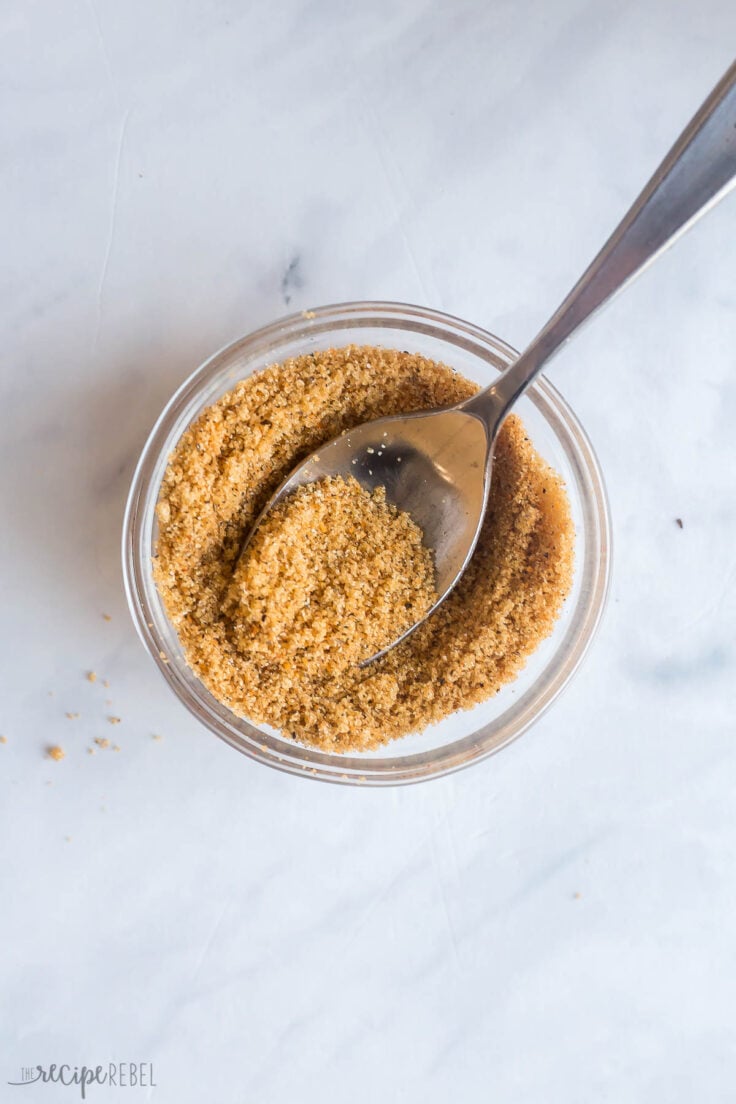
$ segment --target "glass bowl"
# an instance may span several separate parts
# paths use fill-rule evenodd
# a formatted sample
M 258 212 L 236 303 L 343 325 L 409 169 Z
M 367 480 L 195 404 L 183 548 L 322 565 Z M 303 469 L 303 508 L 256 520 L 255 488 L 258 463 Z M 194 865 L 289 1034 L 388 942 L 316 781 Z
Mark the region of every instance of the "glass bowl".
M 173 396 L 151 432 L 134 474 L 125 515 L 122 552 L 125 588 L 132 617 L 142 641 L 173 692 L 202 723 L 237 750 L 255 760 L 293 774 L 340 783 L 382 785 L 414 782 L 452 772 L 488 757 L 522 733 L 542 715 L 569 682 L 590 645 L 604 608 L 610 569 L 610 520 L 603 479 L 589 440 L 567 403 L 547 380 L 541 377 L 516 407 L 536 448 L 566 482 L 576 530 L 574 585 L 553 633 L 531 657 L 519 677 L 487 701 L 373 752 L 350 755 L 329 754 L 282 737 L 277 731 L 238 718 L 210 694 L 186 664 L 176 635 L 165 614 L 153 580 L 151 561 L 157 537 L 155 507 L 169 455 L 187 426 L 240 379 L 269 364 L 318 349 L 349 344 L 367 344 L 406 349 L 447 364 L 484 387 L 518 355 L 507 344 L 474 325 L 429 309 L 395 303 L 362 302 L 329 306 L 289 316 L 227 346 L 195 371 Z

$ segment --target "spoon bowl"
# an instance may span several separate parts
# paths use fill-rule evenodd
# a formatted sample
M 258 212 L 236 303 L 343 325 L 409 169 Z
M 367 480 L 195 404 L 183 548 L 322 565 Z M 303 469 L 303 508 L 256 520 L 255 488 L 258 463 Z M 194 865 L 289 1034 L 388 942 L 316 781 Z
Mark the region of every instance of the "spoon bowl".
M 488 420 L 474 412 L 471 399 L 468 404 L 384 418 L 357 426 L 319 448 L 294 469 L 271 498 L 251 529 L 249 540 L 265 513 L 301 486 L 328 477 L 354 478 L 369 493 L 380 487 L 385 488 L 386 500 L 411 516 L 423 532 L 424 542 L 433 554 L 437 600 L 424 617 L 362 664 L 374 661 L 416 629 L 435 610 L 460 577 L 477 543 L 490 489 L 493 431 Z
M 305 484 L 329 477 L 354 478 L 368 493 L 384 487 L 387 501 L 409 514 L 422 531 L 424 542 L 433 555 L 437 599 L 423 617 L 360 665 L 365 666 L 381 657 L 420 626 L 432 614 L 459 580 L 477 544 L 490 492 L 494 441 L 506 413 L 496 384 L 458 405 L 378 419 L 363 423 L 320 447 L 292 470 L 259 514 L 241 550 L 241 557 L 261 520 L 276 504 Z

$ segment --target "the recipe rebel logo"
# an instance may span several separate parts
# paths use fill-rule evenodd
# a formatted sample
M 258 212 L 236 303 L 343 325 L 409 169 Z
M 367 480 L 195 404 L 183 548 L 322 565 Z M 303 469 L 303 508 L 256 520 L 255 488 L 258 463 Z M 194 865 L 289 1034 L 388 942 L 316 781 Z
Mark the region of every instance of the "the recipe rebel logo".
M 21 1068 L 20 1079 L 7 1081 L 8 1085 L 21 1087 L 33 1084 L 51 1084 L 78 1088 L 82 1100 L 87 1099 L 87 1090 L 92 1086 L 102 1086 L 116 1088 L 156 1088 L 152 1063 L 125 1062 L 111 1063 L 89 1067 L 82 1065 L 58 1064 L 27 1066 Z

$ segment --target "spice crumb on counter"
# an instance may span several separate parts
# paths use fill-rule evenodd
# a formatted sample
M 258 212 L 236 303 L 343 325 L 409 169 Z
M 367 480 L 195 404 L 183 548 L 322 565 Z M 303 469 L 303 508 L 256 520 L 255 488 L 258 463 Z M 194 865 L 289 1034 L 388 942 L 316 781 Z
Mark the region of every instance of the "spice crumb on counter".
M 65 751 L 60 745 L 54 745 L 47 748 L 47 757 L 55 761 L 61 761 L 65 756 Z
M 97 680 L 97 675 L 95 671 L 91 670 L 86 675 L 87 680 L 91 683 L 95 683 Z

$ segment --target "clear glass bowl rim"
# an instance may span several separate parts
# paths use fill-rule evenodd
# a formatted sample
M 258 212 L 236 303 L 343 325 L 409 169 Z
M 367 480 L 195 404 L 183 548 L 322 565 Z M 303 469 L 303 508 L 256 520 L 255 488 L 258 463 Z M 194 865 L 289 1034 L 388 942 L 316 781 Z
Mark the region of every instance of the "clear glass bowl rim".
M 222 347 L 190 375 L 169 400 L 150 433 L 134 472 L 125 512 L 122 536 L 122 559 L 124 586 L 131 615 L 141 640 L 175 695 L 198 720 L 224 741 L 252 759 L 293 775 L 341 784 L 391 785 L 412 783 L 458 771 L 501 750 L 538 720 L 567 686 L 588 651 L 604 612 L 611 572 L 611 522 L 607 496 L 599 463 L 585 431 L 560 392 L 542 375 L 526 393 L 550 425 L 573 468 L 580 494 L 585 543 L 581 588 L 572 622 L 558 651 L 531 688 L 498 718 L 459 740 L 420 753 L 382 758 L 327 754 L 300 744 L 275 747 L 271 737 L 215 700 L 183 663 L 165 656 L 164 643 L 156 624 L 158 614 L 151 600 L 153 585 L 149 551 L 142 542 L 146 512 L 154 509 L 159 489 L 153 497 L 151 484 L 173 426 L 203 388 L 235 355 L 273 353 L 272 362 L 279 360 L 278 347 L 302 338 L 354 328 L 384 328 L 418 332 L 461 347 L 500 370 L 519 354 L 505 342 L 472 323 L 430 308 L 395 302 L 367 301 L 333 304 L 289 315 Z

